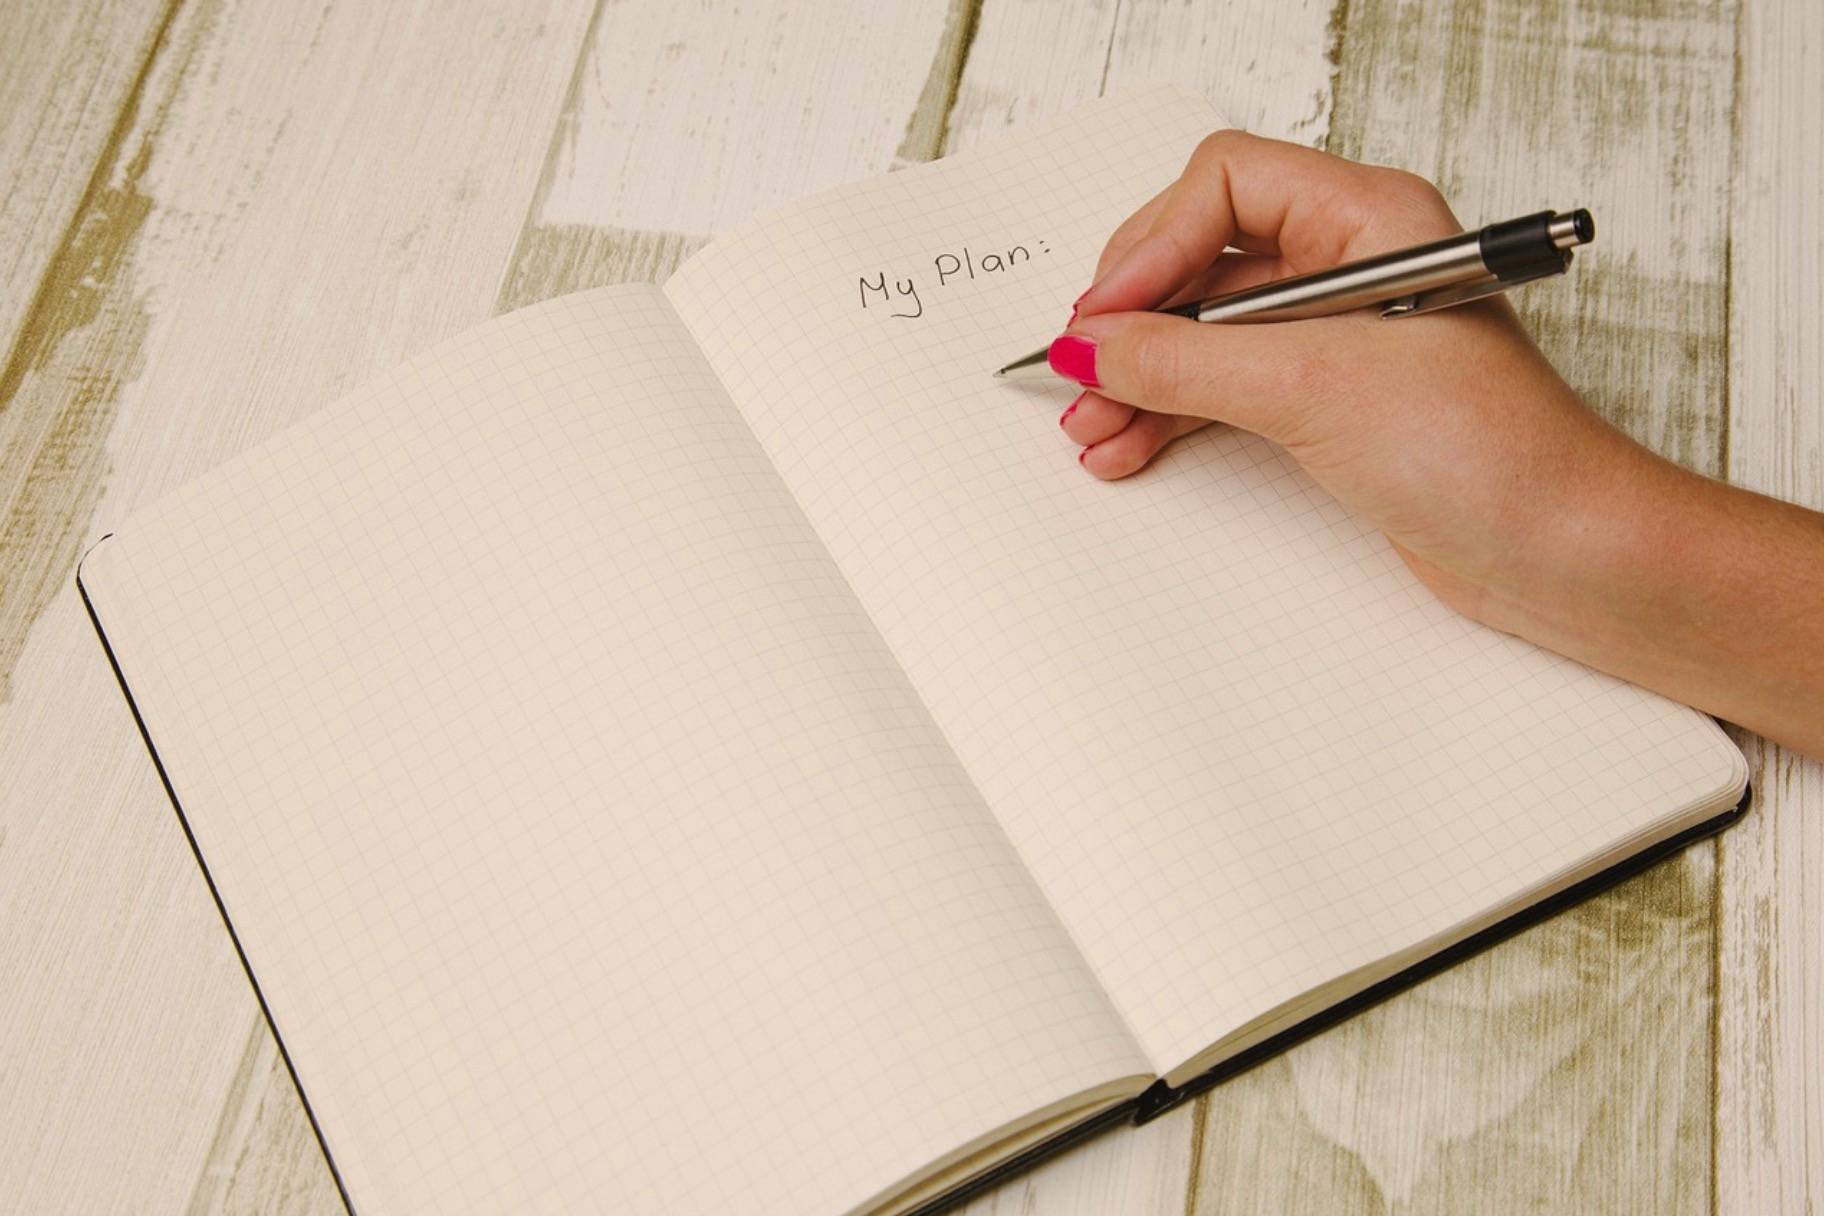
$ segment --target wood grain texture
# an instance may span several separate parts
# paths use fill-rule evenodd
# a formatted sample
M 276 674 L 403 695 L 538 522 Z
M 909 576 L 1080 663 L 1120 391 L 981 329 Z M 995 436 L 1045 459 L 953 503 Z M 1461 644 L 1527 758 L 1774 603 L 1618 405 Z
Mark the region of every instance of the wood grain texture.
M 603 6 L 578 61 L 532 211 L 499 295 L 503 310 L 589 286 L 631 281 L 661 281 L 714 233 L 811 192 L 932 156 L 940 142 L 956 72 L 973 34 L 977 6 L 970 0 L 889 6 L 861 0 L 815 5 L 773 0 L 731 8 L 690 9 L 660 0 Z
M 21 331 L 55 335 L 9 365 L 9 398 L 0 419 L 8 516 L 1 587 L 12 688 L 0 715 L 0 998 L 0 1194 L 20 1212 L 176 1211 L 215 1204 L 211 1152 L 247 1134 L 297 1154 L 298 1136 L 260 1131 L 266 1116 L 223 1107 L 230 1092 L 259 1089 L 270 1067 L 244 1082 L 246 1043 L 258 1025 L 251 993 L 77 600 L 70 576 L 80 547 L 139 500 L 179 483 L 419 348 L 486 316 L 527 209 L 564 96 L 566 74 L 590 18 L 590 0 L 515 5 L 466 22 L 431 4 L 297 6 L 257 0 L 195 0 L 178 7 L 115 127 Z
M 122 182 L 106 175 L 119 159 L 121 141 L 138 108 L 153 59 L 172 22 L 167 6 L 33 4 L 14 16 L 20 37 L 9 40 L 0 64 L 0 158 L 14 173 L 0 206 L 0 246 L 7 260 L 0 281 L 0 343 L 7 352 L 0 373 L 0 703 L 8 698 L 11 671 L 29 628 L 55 590 L 57 574 L 70 560 L 76 511 L 39 509 L 46 500 L 57 504 L 70 489 L 95 484 L 85 450 L 107 409 L 114 387 L 107 373 L 91 377 L 70 409 L 49 412 L 15 400 L 26 377 L 57 357 L 71 337 L 93 322 L 104 301 L 96 285 L 113 275 L 145 212 L 129 171 Z
M 17 0 L 7 7 L 4 39 L 0 41 L 0 163 L 7 175 L 6 191 L 0 197 L 0 350 L 14 350 L 20 326 L 84 196 L 149 59 L 151 47 L 172 14 L 166 0 Z
M 1057 6 L 1044 0 L 992 0 L 984 6 L 949 121 L 945 151 L 955 152 L 1019 126 L 1052 119 L 1088 98 L 1149 83 L 1175 83 L 1203 95 L 1234 124 L 1260 133 L 1311 144 L 1320 143 L 1327 133 L 1331 98 L 1329 51 L 1334 35 L 1329 0 L 1255 0 L 1219 5 L 1162 3 L 1157 0 L 1087 0 L 1074 6 L 1070 20 L 1060 20 Z
M 346 1210 L 274 1040 L 263 1020 L 250 1024 L 242 1053 L 215 1125 L 215 1134 L 184 1212 L 186 1216 L 219 1216 L 255 1212 L 276 1216 L 334 1216 Z
M 1758 797 L 1755 813 L 1720 842 L 1719 995 L 1715 1097 L 1718 1212 L 1824 1212 L 1824 766 L 1743 734 Z M 1816 62 L 1824 41 L 1824 7 L 1806 0 L 1746 0 L 1742 14 L 1730 288 L 1729 478 L 1754 489 L 1824 510 L 1824 237 L 1824 79 Z
M 665 0 L 625 0 L 603 7 L 575 79 L 553 157 L 542 184 L 537 220 L 549 224 L 579 223 L 627 230 L 714 233 L 811 192 L 887 170 L 911 134 L 932 124 L 917 117 L 935 67 L 941 79 L 945 43 L 953 48 L 967 13 L 941 3 L 887 5 L 856 0 L 815 5 L 769 0 L 733 6 L 684 7 Z

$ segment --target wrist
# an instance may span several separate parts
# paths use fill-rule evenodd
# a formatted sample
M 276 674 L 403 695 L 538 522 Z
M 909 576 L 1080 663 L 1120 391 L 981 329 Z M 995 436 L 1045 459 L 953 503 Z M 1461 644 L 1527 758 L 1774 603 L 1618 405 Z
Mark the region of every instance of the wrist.
M 1485 622 L 1811 754 L 1824 755 L 1824 619 L 1814 607 L 1824 601 L 1824 516 L 1700 476 L 1643 451 L 1617 476 L 1592 488 L 1556 528 L 1556 549 L 1548 543 L 1528 564 L 1538 574 L 1532 584 L 1491 593 Z
M 1484 598 L 1477 619 L 1559 651 L 1612 669 L 1615 656 L 1637 653 L 1651 639 L 1643 625 L 1657 616 L 1650 608 L 1669 600 L 1671 572 L 1690 568 L 1685 554 L 1696 538 L 1687 511 L 1712 485 L 1707 480 L 1664 459 L 1592 416 L 1590 433 L 1575 436 L 1558 448 L 1559 458 L 1535 477 L 1516 507 L 1509 552 L 1484 582 Z

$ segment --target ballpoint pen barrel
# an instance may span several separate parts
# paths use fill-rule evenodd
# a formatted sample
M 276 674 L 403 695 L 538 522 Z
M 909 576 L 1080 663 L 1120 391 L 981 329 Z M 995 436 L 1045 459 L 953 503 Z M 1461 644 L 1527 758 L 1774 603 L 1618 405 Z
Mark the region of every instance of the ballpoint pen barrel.
M 1484 274 L 1478 233 L 1471 232 L 1422 246 L 1289 280 L 1282 280 L 1231 294 L 1184 313 L 1204 322 L 1260 322 L 1294 320 L 1324 316 L 1463 281 L 1467 277 Z M 1390 276 L 1391 267 L 1399 270 Z

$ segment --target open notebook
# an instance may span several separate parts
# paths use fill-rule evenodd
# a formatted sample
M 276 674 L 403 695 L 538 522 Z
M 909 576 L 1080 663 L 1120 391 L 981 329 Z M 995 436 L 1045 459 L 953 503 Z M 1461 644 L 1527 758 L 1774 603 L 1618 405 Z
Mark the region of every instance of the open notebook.
M 1095 1128 L 1134 1121 L 1539 906 L 1726 820 L 1745 790 L 1744 760 L 1707 717 L 1456 616 L 1428 597 L 1381 538 L 1324 495 L 1269 443 L 1230 430 L 1205 431 L 1132 480 L 1106 485 L 1080 473 L 1054 424 L 1069 390 L 1007 385 L 988 370 L 1056 330 L 1113 224 L 1172 177 L 1216 115 L 1188 95 L 1162 90 L 1095 105 L 1047 132 L 832 192 L 715 241 L 666 284 L 589 290 L 514 313 L 462 334 L 133 516 L 82 560 L 79 583 L 355 1212 L 900 1213 L 941 1201 Z

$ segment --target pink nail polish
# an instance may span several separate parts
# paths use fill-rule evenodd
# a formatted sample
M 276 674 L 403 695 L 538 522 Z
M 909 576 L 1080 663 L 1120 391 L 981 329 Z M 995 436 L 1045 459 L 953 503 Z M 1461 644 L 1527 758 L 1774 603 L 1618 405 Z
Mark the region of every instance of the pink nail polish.
M 1059 422 L 1060 427 L 1063 427 L 1068 420 L 1074 413 L 1083 398 L 1083 394 L 1079 394 L 1076 398 L 1073 399 L 1065 411 L 1060 415 Z
M 1054 340 L 1048 350 L 1048 363 L 1054 372 L 1090 388 L 1100 387 L 1100 383 L 1096 376 L 1096 342 L 1091 338 L 1067 334 Z
M 1085 463 L 1088 452 L 1091 448 L 1085 447 L 1079 451 L 1078 461 L 1080 465 Z

